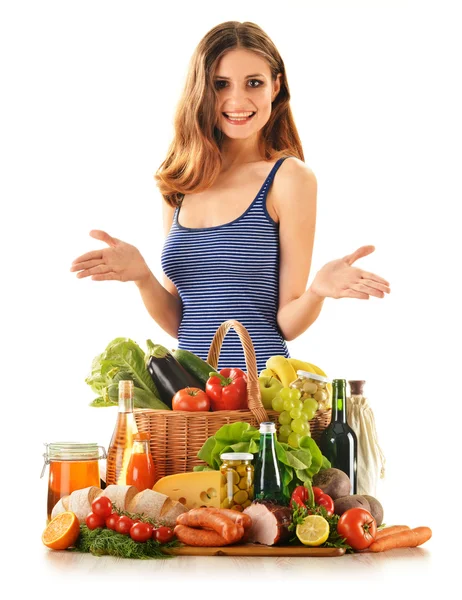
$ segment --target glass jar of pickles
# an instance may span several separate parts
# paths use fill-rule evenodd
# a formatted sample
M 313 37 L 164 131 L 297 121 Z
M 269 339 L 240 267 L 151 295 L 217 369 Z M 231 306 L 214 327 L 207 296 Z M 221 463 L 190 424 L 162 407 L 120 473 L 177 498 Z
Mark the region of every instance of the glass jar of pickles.
M 300 390 L 301 394 L 301 400 L 304 402 L 310 398 L 313 403 L 313 414 L 317 411 L 324 412 L 332 407 L 331 406 L 330 380 L 325 377 L 305 371 L 299 370 L 297 372 L 297 379 L 292 382 L 289 387 Z
M 254 498 L 254 467 L 252 463 L 253 458 L 253 454 L 249 453 L 225 453 L 220 455 L 222 462 L 220 469 L 221 475 L 220 502 L 221 508 L 226 508 L 240 511 L 249 506 Z

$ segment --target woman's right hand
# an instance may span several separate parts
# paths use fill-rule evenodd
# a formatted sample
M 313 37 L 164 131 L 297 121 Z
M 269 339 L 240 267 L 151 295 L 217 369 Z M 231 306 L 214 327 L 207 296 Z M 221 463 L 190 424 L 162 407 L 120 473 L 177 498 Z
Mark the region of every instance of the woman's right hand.
M 111 237 L 108 233 L 100 230 L 92 230 L 89 235 L 98 240 L 105 242 L 109 247 L 89 252 L 75 259 L 72 263 L 71 272 L 77 272 L 77 278 L 91 277 L 94 281 L 115 280 L 124 282 L 131 281 L 139 283 L 147 279 L 150 275 L 150 271 L 144 259 L 137 248 L 116 238 Z

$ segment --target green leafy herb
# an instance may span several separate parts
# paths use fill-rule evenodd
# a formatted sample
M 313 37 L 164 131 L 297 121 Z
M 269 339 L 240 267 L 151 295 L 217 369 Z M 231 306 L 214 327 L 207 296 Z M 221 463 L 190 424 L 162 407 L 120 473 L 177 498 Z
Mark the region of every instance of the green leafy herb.
M 128 536 L 107 528 L 98 528 L 91 530 L 85 525 L 81 525 L 80 530 L 80 534 L 75 546 L 71 551 L 90 553 L 96 556 L 109 555 L 124 558 L 149 559 L 160 558 L 171 558 L 174 556 L 163 551 L 168 548 L 173 548 L 179 545 L 178 540 L 173 540 L 165 544 L 161 544 L 153 539 L 148 540 L 145 542 L 137 542 L 133 540 Z

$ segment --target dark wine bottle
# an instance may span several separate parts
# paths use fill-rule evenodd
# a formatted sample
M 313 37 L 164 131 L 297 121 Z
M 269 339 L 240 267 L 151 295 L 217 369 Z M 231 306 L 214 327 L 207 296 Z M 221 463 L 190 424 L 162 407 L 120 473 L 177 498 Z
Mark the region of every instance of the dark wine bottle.
M 259 451 L 256 459 L 254 477 L 255 500 L 266 500 L 276 503 L 285 504 L 288 499 L 283 495 L 282 482 L 276 451 L 276 428 L 274 423 L 270 422 L 262 422 L 259 429 L 260 433 Z
M 349 476 L 351 484 L 350 494 L 357 494 L 357 450 L 358 444 L 356 434 L 349 425 L 347 419 L 347 411 L 346 380 L 342 379 L 334 379 L 332 383 L 332 390 L 333 394 L 332 403 L 332 417 L 331 422 L 327 428 L 323 431 L 319 442 L 319 446 L 323 454 L 330 462 L 332 467 L 343 471 Z

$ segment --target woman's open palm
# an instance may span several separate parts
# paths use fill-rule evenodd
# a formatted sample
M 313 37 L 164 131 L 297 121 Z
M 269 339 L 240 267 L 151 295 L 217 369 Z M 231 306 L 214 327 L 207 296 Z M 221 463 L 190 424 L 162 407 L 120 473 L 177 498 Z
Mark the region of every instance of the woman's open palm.
M 386 293 L 390 293 L 390 285 L 388 281 L 374 274 L 352 266 L 355 261 L 370 254 L 375 250 L 374 246 L 369 245 L 361 247 L 351 254 L 341 259 L 334 260 L 324 265 L 316 275 L 311 286 L 312 291 L 322 297 L 341 298 L 351 298 L 368 299 L 371 295 L 382 299 Z
M 91 230 L 90 236 L 105 243 L 110 247 L 88 252 L 79 257 L 72 262 L 71 271 L 77 273 L 77 278 L 82 278 L 91 276 L 92 280 L 100 281 L 107 280 L 115 280 L 124 282 L 129 281 L 141 281 L 149 276 L 150 271 L 144 259 L 136 247 L 131 245 L 111 236 L 107 233 L 100 230 Z

